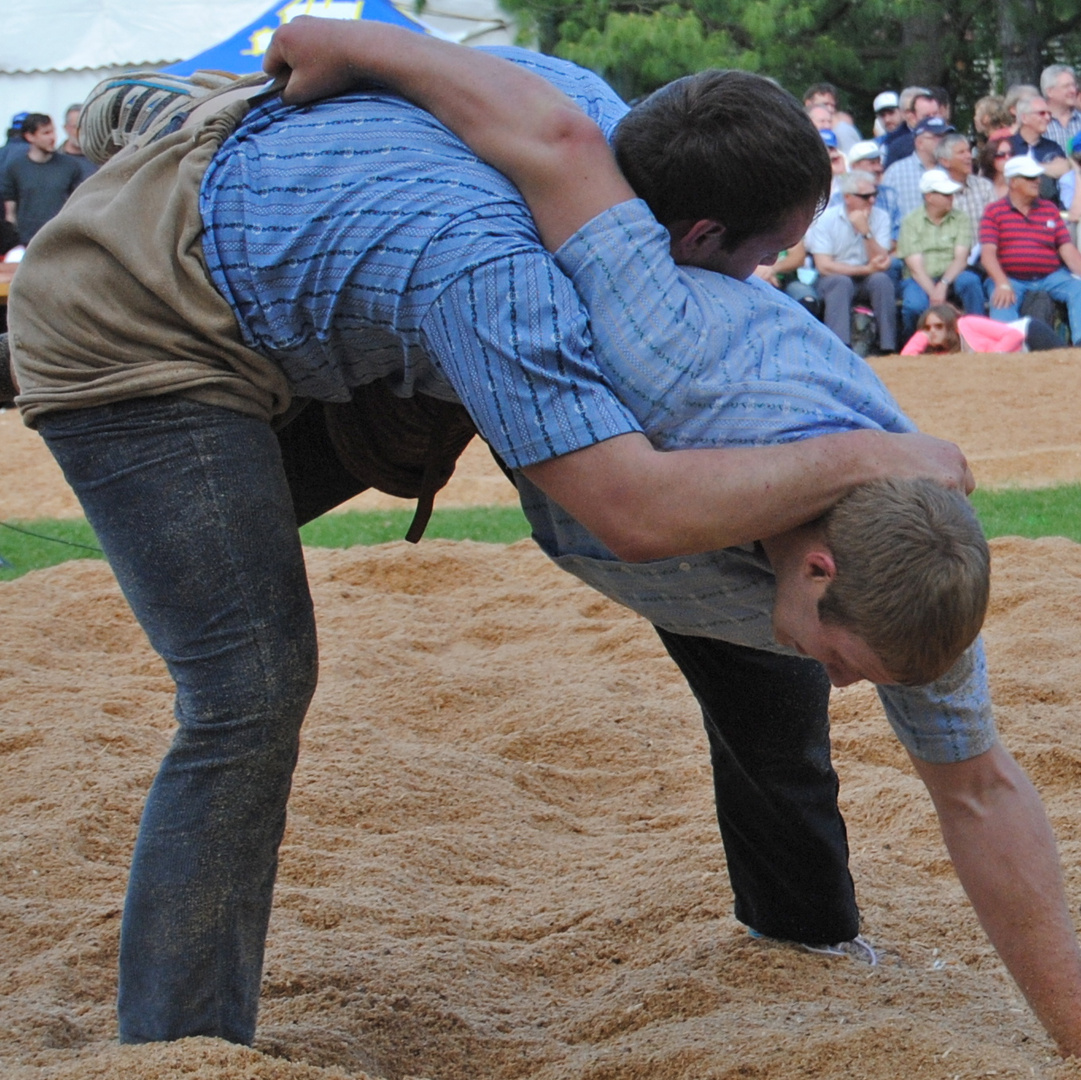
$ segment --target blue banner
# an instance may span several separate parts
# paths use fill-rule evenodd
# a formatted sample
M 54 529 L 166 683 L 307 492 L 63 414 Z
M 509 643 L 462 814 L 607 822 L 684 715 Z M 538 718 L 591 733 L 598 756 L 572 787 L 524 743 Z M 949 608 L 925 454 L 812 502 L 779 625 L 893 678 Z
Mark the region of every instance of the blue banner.
M 164 68 L 166 72 L 179 75 L 189 75 L 198 70 L 218 70 L 242 75 L 261 71 L 262 60 L 274 31 L 299 15 L 344 19 L 367 19 L 394 24 L 423 33 L 431 32 L 420 21 L 400 12 L 389 0 L 291 0 L 283 6 L 273 8 L 225 41 L 189 59 Z

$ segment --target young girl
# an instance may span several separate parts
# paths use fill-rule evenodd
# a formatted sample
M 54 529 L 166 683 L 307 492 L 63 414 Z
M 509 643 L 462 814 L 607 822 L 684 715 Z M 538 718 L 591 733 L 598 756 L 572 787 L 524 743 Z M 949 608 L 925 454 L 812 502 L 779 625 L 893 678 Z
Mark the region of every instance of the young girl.
M 1064 343 L 1050 326 L 1038 319 L 1024 318 L 1006 324 L 980 315 L 963 315 L 952 304 L 932 305 L 921 314 L 917 330 L 903 348 L 900 355 L 918 355 L 924 353 L 997 352 L 1014 352 L 1037 351 L 1064 347 Z

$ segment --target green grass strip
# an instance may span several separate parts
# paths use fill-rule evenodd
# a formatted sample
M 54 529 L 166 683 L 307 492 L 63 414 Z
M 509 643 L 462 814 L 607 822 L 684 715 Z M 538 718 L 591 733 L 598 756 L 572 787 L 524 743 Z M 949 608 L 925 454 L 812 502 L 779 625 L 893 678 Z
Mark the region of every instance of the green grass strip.
M 988 536 L 1015 535 L 1032 538 L 1049 535 L 1064 536 L 1081 543 L 1081 485 L 1075 484 L 1043 489 L 976 490 L 972 500 Z M 77 558 L 100 558 L 95 537 L 86 522 L 80 519 L 4 523 L 10 527 L 0 527 L 0 556 L 6 565 L 0 565 L 0 581 L 16 578 L 27 572 Z M 410 510 L 329 513 L 301 528 L 302 541 L 308 546 L 340 548 L 376 544 L 403 539 L 413 517 Z M 435 509 L 424 538 L 468 539 L 505 545 L 529 536 L 529 528 L 519 507 Z
M 306 546 L 344 548 L 358 545 L 370 545 L 404 539 L 413 518 L 413 510 L 398 510 L 331 513 L 316 519 L 301 528 L 301 539 Z M 493 543 L 508 544 L 530 536 L 529 526 L 519 506 L 506 506 L 435 509 L 424 533 L 424 539 L 474 540 Z
M 1072 484 L 1042 489 L 1024 489 L 976 490 L 972 497 L 973 504 L 988 537 L 1011 535 L 1033 538 L 1045 536 L 1062 536 L 1081 543 L 1081 485 Z
M 0 531 L 0 581 L 12 580 L 27 572 L 79 558 L 103 558 L 93 531 L 84 519 L 45 520 L 5 522 Z
M 13 521 L 0 523 L 0 581 L 11 580 L 31 571 L 79 558 L 102 558 L 94 533 L 84 519 Z M 306 546 L 344 548 L 358 545 L 371 545 L 403 539 L 412 520 L 412 510 L 352 512 L 324 515 L 301 528 L 302 541 Z M 425 539 L 466 539 L 503 544 L 508 544 L 529 536 L 530 530 L 520 507 L 516 506 L 435 509 L 425 534 Z

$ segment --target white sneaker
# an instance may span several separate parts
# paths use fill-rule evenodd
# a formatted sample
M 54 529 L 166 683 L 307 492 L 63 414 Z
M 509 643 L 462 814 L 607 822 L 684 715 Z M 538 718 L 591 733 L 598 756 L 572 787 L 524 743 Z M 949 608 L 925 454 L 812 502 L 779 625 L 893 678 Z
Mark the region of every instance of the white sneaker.
M 748 927 L 751 938 L 796 947 L 808 952 L 824 955 L 844 957 L 876 967 L 878 963 L 878 953 L 869 942 L 860 935 L 849 941 L 845 941 L 834 944 L 812 945 L 772 938 Z

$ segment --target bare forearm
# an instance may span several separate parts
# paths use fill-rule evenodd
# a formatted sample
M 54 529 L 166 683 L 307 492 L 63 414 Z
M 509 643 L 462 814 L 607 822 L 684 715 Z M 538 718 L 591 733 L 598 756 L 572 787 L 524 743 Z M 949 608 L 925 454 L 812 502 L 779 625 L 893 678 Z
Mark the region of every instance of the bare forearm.
M 929 297 L 936 284 L 926 271 L 922 255 L 914 255 L 906 258 L 905 262 L 913 279 Z
M 981 261 L 987 275 L 997 286 L 1004 287 L 1008 285 L 1008 279 L 997 258 L 997 246 L 985 244 L 981 248 Z
M 1059 249 L 1059 254 L 1067 268 L 1075 275 L 1081 275 L 1081 252 L 1072 244 L 1064 244 Z
M 953 284 L 964 270 L 966 270 L 969 248 L 959 248 L 955 250 L 955 255 L 953 260 L 943 273 L 942 280 L 948 285 Z
M 1061 157 L 1042 162 L 1042 164 L 1045 174 L 1055 179 L 1058 179 L 1070 170 L 1070 160 L 1065 157 Z
M 855 277 L 867 276 L 868 266 L 857 266 L 841 262 L 830 255 L 816 253 L 813 257 L 815 268 L 822 274 Z
M 618 556 L 629 561 L 643 561 L 713 550 L 765 538 L 817 517 L 858 484 L 888 476 L 929 476 L 951 486 L 972 486 L 962 454 L 953 445 L 923 435 L 891 435 L 875 430 L 818 437 L 779 447 L 658 452 L 640 435 L 625 435 L 524 470 L 528 477 L 607 545 Z
M 954 867 L 984 929 L 1041 1023 L 1065 1055 L 1081 1053 L 1081 957 L 1065 896 L 1056 845 L 1041 800 L 1024 773 L 1005 750 L 997 746 L 979 758 L 953 766 L 932 766 L 916 761 L 915 765 L 931 791 Z

